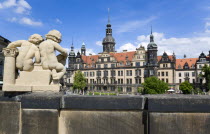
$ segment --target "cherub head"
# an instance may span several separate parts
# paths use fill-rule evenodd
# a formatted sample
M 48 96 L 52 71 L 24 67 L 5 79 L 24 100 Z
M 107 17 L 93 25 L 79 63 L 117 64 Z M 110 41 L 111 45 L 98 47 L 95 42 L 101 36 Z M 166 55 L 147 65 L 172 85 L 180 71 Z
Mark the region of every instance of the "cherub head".
M 46 34 L 46 39 L 50 39 L 58 43 L 62 42 L 61 41 L 62 36 L 60 32 L 56 30 L 52 30 L 47 33 L 49 34 Z
M 44 40 L 41 35 L 37 34 L 34 34 L 30 36 L 28 40 L 30 42 L 36 45 L 38 45 Z

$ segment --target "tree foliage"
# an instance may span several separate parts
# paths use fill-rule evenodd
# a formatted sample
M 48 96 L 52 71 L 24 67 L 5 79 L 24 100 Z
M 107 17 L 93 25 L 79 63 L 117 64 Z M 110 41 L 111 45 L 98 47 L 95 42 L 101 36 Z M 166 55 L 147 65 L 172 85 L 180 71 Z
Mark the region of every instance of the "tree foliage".
M 205 64 L 202 69 L 202 72 L 204 72 L 204 74 L 200 74 L 200 76 L 205 78 L 206 82 L 206 87 L 207 91 L 210 90 L 210 66 L 209 66 L 206 64 Z
M 168 89 L 168 84 L 163 81 L 159 80 L 158 78 L 153 76 L 154 77 L 150 77 L 146 78 L 144 83 L 143 84 L 143 89 L 144 87 L 143 94 L 162 94 L 166 92 L 169 88 Z
M 86 88 L 87 82 L 86 84 L 86 79 L 82 73 L 81 71 L 77 71 L 75 74 L 74 79 L 73 88 L 75 89 L 84 90 L 85 86 Z
M 193 86 L 187 81 L 183 82 L 182 82 L 179 87 L 180 89 L 183 93 L 184 94 L 190 94 L 192 92 Z

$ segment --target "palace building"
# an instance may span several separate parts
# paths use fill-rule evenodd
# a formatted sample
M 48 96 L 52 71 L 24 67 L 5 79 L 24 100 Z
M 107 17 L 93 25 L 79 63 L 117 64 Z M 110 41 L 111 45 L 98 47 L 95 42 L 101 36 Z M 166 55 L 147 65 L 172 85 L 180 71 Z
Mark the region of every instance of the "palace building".
M 155 42 L 154 36 L 151 30 L 150 41 L 148 44 L 146 50 L 142 45 L 134 51 L 123 50 L 123 52 L 115 52 L 115 46 L 116 42 L 112 35 L 112 31 L 111 24 L 108 18 L 108 23 L 106 26 L 106 35 L 102 42 L 103 48 L 103 52 L 96 55 L 86 55 L 86 48 L 84 43 L 82 44 L 81 51 L 75 54 L 73 43 L 72 42 L 71 50 L 68 57 L 68 66 L 66 75 L 64 76 L 65 86 L 68 88 L 72 87 L 74 74 L 78 70 L 82 71 L 82 72 L 87 79 L 87 90 L 115 92 L 119 90 L 125 93 L 133 93 L 137 92 L 137 88 L 142 86 L 141 84 L 144 82 L 145 78 L 152 76 L 157 76 L 159 79 L 169 83 L 170 88 L 174 89 L 177 92 L 179 92 L 179 84 L 187 80 L 188 81 L 198 87 L 202 87 L 205 82 L 203 78 L 200 77 L 201 69 L 205 64 L 210 64 L 209 56 L 207 56 L 203 53 L 197 58 L 186 58 L 186 56 L 182 59 L 176 59 L 175 54 L 169 56 L 165 51 L 162 56 L 157 56 L 158 46 Z

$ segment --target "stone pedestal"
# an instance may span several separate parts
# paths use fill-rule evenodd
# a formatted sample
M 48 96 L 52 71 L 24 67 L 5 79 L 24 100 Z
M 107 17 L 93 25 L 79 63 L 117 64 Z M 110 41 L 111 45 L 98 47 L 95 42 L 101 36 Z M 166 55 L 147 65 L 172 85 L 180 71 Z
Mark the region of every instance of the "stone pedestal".
M 16 56 L 18 51 L 16 50 L 18 49 L 12 48 L 4 48 L 3 50 L 5 58 L 4 67 L 3 85 L 3 91 L 5 90 L 5 86 L 10 86 L 15 84 L 15 59 Z
M 5 61 L 5 75 L 4 80 L 3 91 L 14 92 L 14 91 L 21 92 L 41 92 L 46 91 L 59 92 L 60 90 L 60 85 L 61 84 L 57 83 L 56 84 L 51 82 L 51 71 L 49 70 L 43 70 L 42 65 L 40 64 L 35 64 L 33 70 L 29 72 L 27 71 L 20 71 L 20 73 L 17 79 L 15 81 L 15 56 L 13 56 L 13 57 L 8 54 L 10 56 L 6 56 Z M 9 49 L 8 53 L 14 52 L 12 50 L 12 49 Z

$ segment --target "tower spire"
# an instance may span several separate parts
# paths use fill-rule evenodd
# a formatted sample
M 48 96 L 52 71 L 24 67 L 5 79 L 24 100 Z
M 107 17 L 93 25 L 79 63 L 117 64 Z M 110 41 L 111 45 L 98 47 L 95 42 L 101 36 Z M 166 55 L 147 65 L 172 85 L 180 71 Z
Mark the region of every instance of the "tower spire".
M 151 36 L 152 34 L 152 24 L 151 26 Z
M 150 42 L 154 42 L 154 38 L 152 30 L 152 25 L 151 27 L 151 33 L 150 38 Z
M 112 30 L 110 22 L 110 12 L 109 11 L 110 11 L 108 7 L 108 23 L 106 26 L 106 36 L 103 40 L 102 45 L 103 43 L 103 52 L 109 52 L 107 53 L 111 52 L 115 52 L 115 40 L 112 36 Z
M 72 39 L 71 51 L 74 51 L 73 40 L 73 36 Z
M 108 7 L 108 24 L 110 24 L 110 13 L 109 15 L 110 9 Z

